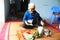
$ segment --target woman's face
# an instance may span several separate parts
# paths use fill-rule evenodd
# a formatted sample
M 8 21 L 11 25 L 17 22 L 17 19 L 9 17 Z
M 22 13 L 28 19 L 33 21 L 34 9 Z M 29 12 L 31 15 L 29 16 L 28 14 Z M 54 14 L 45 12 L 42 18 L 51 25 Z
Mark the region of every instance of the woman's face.
M 33 12 L 35 9 L 36 8 L 31 8 L 29 9 L 32 14 Z

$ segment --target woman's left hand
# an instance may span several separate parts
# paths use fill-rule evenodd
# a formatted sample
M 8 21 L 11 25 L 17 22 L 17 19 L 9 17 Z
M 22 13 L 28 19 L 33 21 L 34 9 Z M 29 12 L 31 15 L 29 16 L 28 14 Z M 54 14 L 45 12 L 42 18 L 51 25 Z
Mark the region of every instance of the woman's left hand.
M 44 22 L 42 21 L 41 20 L 41 25 L 44 26 Z

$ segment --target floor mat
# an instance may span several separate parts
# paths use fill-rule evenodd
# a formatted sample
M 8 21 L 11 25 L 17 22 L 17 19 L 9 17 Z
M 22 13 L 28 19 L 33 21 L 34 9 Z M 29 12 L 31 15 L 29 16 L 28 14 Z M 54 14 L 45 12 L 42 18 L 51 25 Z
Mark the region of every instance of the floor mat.
M 8 35 L 7 38 L 8 38 L 8 40 L 26 40 L 25 37 L 23 36 L 23 33 L 25 33 L 25 32 L 28 33 L 29 35 L 30 33 L 33 34 L 37 30 L 37 28 L 34 28 L 34 29 L 26 29 L 22 27 L 22 25 L 23 23 L 22 22 L 10 22 L 10 25 L 9 28 L 8 28 L 9 30 L 8 30 Z M 35 40 L 60 40 L 60 33 L 56 30 L 49 26 L 47 24 L 45 27 L 48 28 L 52 33 L 51 37 L 46 37 L 44 34 L 41 38 L 37 38 Z M 3 36 L 5 35 L 6 29 L 8 27 L 7 24 L 5 24 L 6 25 L 5 28 L 3 28 L 5 32 L 2 32 L 3 33 Z M 3 39 L 0 40 L 4 40 L 4 37 L 2 37 Z M 7 27 L 6 26 L 7 26 Z M 1 37 L 1 36 L 0 37 Z
M 9 25 L 9 23 L 4 23 L 4 24 L 1 30 L 0 35 L 0 40 L 5 40 L 6 36 L 6 31 L 8 31 L 7 28 Z

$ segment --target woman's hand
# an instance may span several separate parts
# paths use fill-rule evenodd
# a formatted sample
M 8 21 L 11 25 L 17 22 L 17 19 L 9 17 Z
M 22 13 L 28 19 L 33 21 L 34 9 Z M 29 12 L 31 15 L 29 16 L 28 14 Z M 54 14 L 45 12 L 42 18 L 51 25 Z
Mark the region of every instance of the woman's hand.
M 25 21 L 26 26 L 27 25 L 29 25 L 33 26 L 33 24 L 28 22 L 29 21 Z
M 41 20 L 41 25 L 44 26 L 44 22 L 42 21 Z
M 27 22 L 32 24 L 32 21 L 34 20 L 27 20 L 29 21 Z

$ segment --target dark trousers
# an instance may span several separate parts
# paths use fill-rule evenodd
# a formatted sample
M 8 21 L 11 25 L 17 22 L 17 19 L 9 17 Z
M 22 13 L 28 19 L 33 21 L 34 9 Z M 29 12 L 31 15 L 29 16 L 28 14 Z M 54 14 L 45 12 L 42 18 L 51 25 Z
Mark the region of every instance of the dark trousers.
M 38 13 L 36 13 L 33 19 L 33 23 L 32 21 L 33 26 L 27 25 L 26 26 L 25 22 L 23 27 L 29 29 L 31 29 L 35 27 L 42 26 L 41 23 L 42 18 L 40 17 Z

